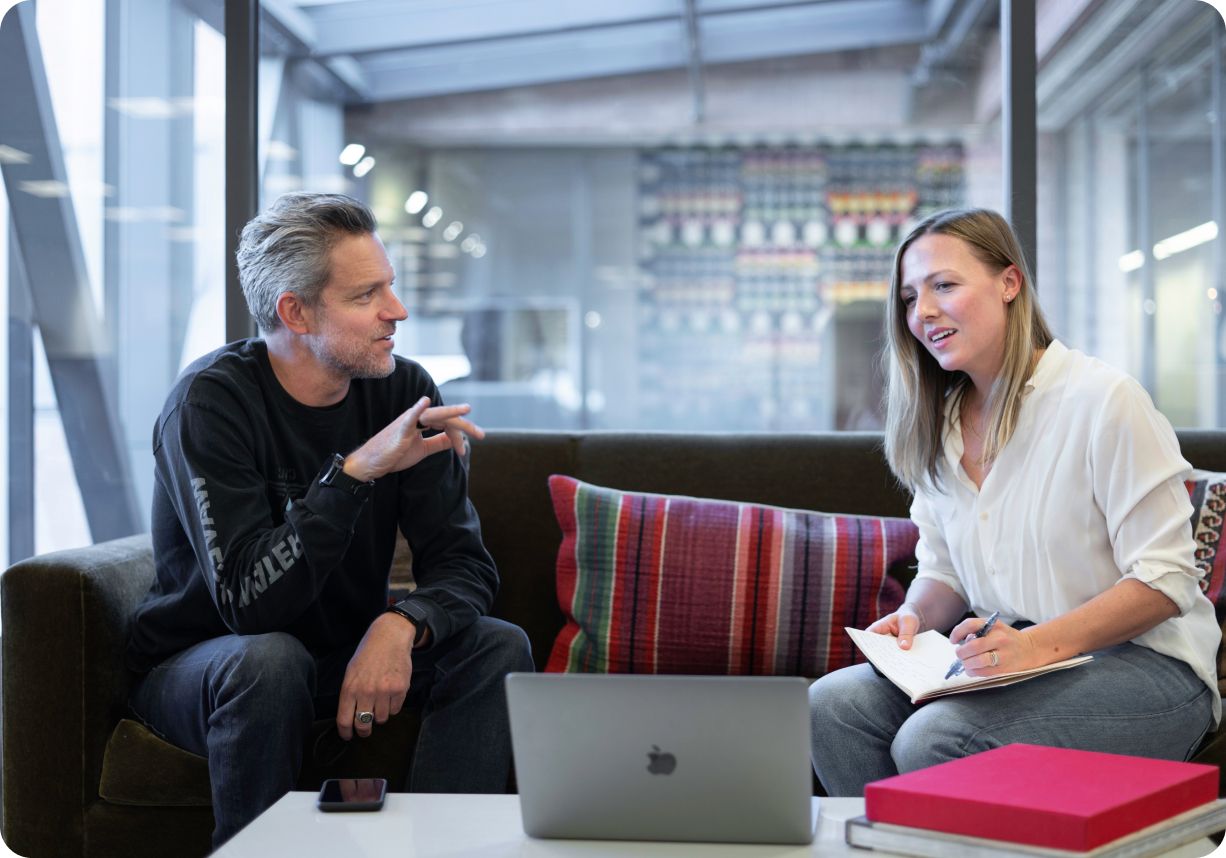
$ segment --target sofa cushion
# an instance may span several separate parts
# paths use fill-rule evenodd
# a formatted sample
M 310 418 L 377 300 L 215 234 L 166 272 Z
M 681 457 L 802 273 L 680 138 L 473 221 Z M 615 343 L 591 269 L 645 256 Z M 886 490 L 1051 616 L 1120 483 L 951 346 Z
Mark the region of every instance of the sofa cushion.
M 125 717 L 120 720 L 106 744 L 99 787 L 99 796 L 112 804 L 155 807 L 212 807 L 207 759 L 179 748 L 160 737 L 143 724 Z M 368 738 L 343 742 L 336 733 L 333 719 L 320 719 L 314 723 L 305 748 L 297 785 L 299 790 L 315 790 L 327 777 L 381 777 L 387 779 L 390 790 L 399 791 L 405 787 L 412 754 L 420 728 L 421 712 L 416 708 L 407 706 Z
M 563 538 L 557 561 L 557 596 L 567 622 L 554 643 L 547 671 L 718 674 L 795 675 L 814 677 L 861 660 L 843 627 L 862 627 L 901 604 L 904 588 L 890 570 L 913 563 L 918 530 L 906 519 L 830 514 L 680 496 L 623 492 L 556 475 L 548 481 Z
M 108 741 L 105 749 L 99 789 L 99 797 L 116 804 L 192 807 L 210 807 L 211 801 L 207 759 L 172 745 L 138 722 L 126 718 L 120 720 Z

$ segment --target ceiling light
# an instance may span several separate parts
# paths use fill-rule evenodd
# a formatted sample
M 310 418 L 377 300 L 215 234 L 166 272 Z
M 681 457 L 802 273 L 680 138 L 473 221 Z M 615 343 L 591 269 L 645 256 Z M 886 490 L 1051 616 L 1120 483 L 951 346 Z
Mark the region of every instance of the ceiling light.
M 0 143 L 0 164 L 28 164 L 31 160 L 31 155 L 21 150 Z
M 1156 259 L 1161 260 L 1178 253 L 1211 241 L 1217 237 L 1218 229 L 1216 222 L 1210 221 L 1169 237 L 1154 245 L 1153 254 Z
M 141 119 L 172 119 L 183 114 L 181 107 L 169 99 L 158 97 L 128 97 L 108 99 L 108 104 L 111 108 L 129 117 Z
M 1218 227 L 1215 221 L 1210 221 L 1159 241 L 1153 247 L 1153 255 L 1156 260 L 1162 260 L 1174 255 L 1213 240 L 1218 236 Z M 1141 268 L 1145 262 L 1145 255 L 1139 250 L 1135 250 L 1119 258 L 1119 269 L 1126 273 Z
M 365 153 L 365 147 L 360 144 L 353 143 L 344 147 L 339 157 L 339 162 L 347 166 L 353 166 L 359 163 Z
M 1121 272 L 1127 273 L 1139 269 L 1144 265 L 1145 257 L 1141 250 L 1135 250 L 1120 257 L 1118 264 Z
M 443 233 L 443 238 L 447 241 L 452 241 L 460 235 L 463 230 L 463 223 L 458 221 L 452 221 L 445 229 Z
M 429 198 L 427 193 L 421 190 L 417 190 L 410 194 L 406 201 L 404 206 L 405 210 L 408 214 L 414 215 L 420 212 L 425 206 Z
M 422 222 L 423 226 L 430 228 L 437 224 L 443 215 L 442 208 L 435 206 L 430 208 L 422 218 Z
M 358 178 L 364 177 L 374 167 L 376 162 L 374 158 L 370 156 L 366 156 L 354 166 L 353 171 L 354 176 Z
M 19 182 L 18 187 L 22 191 L 43 199 L 66 198 L 70 193 L 67 183 L 56 180 L 28 180 Z

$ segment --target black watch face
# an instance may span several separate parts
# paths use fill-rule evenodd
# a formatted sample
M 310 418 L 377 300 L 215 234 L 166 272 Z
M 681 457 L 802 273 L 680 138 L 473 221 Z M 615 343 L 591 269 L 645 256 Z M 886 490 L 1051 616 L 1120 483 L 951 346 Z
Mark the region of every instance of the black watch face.
M 337 454 L 333 459 L 332 463 L 325 477 L 325 481 L 329 483 L 334 483 L 346 476 L 343 471 L 344 459 Z
M 340 465 L 334 463 L 332 467 L 320 482 L 325 485 L 347 491 L 355 494 L 367 484 L 360 481 L 345 473 Z

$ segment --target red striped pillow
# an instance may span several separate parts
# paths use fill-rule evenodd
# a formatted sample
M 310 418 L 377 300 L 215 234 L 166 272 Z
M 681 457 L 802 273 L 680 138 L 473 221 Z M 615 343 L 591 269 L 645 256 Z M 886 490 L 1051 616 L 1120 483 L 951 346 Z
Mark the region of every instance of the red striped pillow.
M 843 630 L 845 626 L 862 628 L 902 603 L 903 586 L 886 572 L 897 564 L 913 564 L 918 531 L 909 520 L 829 514 L 687 497 L 625 492 L 591 485 L 556 474 L 548 482 L 563 537 L 557 564 L 557 591 L 567 622 L 556 640 L 545 670 L 553 672 L 581 672 L 819 676 L 862 659 Z

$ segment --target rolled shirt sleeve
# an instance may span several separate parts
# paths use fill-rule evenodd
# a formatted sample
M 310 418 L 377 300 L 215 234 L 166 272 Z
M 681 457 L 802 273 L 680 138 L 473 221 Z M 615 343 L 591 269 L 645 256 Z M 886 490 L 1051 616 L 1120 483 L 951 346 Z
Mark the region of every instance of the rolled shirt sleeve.
M 1174 431 L 1165 417 L 1154 408 L 1147 393 L 1133 379 L 1123 378 L 1108 395 L 1091 436 L 1091 467 L 1094 498 L 1107 524 L 1116 565 L 1122 572 L 1121 580 L 1136 579 L 1169 597 L 1178 607 L 1182 617 L 1203 597 L 1201 571 L 1194 565 L 1194 546 L 1191 527 L 1192 508 L 1184 482 L 1192 469 L 1180 453 Z

